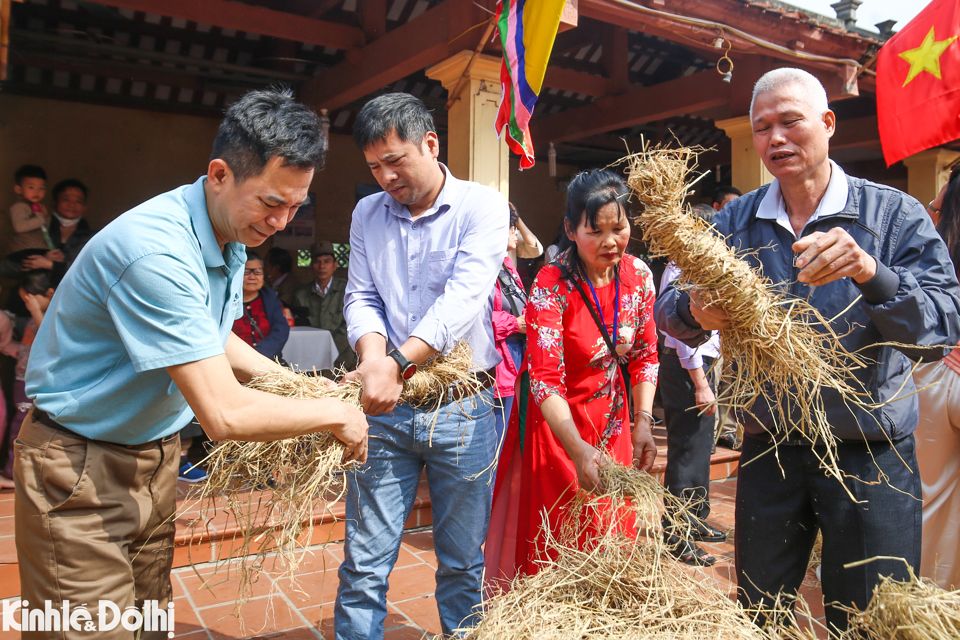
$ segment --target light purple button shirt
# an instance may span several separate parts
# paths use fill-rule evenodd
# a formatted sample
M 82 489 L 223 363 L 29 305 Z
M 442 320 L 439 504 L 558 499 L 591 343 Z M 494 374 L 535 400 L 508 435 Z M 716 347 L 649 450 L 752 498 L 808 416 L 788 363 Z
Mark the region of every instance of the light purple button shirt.
M 495 349 L 492 329 L 490 293 L 506 253 L 509 219 L 507 200 L 496 190 L 476 183 L 457 179 L 441 164 L 446 175 L 444 185 L 434 205 L 414 220 L 406 207 L 384 192 L 362 198 L 353 212 L 351 227 L 351 249 L 344 309 L 351 348 L 364 334 L 377 333 L 386 336 L 389 349 L 401 346 L 411 335 L 419 338 L 442 353 L 448 353 L 461 338 L 470 344 L 477 369 L 486 371 L 502 361 Z

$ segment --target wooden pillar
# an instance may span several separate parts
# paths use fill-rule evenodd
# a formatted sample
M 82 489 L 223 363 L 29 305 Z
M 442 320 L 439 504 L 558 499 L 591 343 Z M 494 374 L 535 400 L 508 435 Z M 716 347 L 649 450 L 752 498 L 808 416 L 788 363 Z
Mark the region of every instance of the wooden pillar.
M 476 57 L 469 71 L 467 80 L 463 82 L 458 96 L 448 96 L 456 99 L 449 110 L 447 152 L 448 166 L 456 177 L 478 182 L 496 189 L 509 198 L 509 150 L 505 140 L 498 140 L 494 125 L 501 95 L 500 84 L 500 58 L 481 54 Z M 463 51 L 427 69 L 426 73 L 429 78 L 440 81 L 448 92 L 454 91 L 473 55 L 473 51 Z
M 752 135 L 752 128 L 749 116 L 742 116 L 725 120 L 716 121 L 715 125 L 724 131 L 731 141 L 732 185 L 745 194 L 758 188 L 772 181 L 773 177 L 763 164 L 761 159 L 753 144 Z
M 934 199 L 950 175 L 946 168 L 959 157 L 959 152 L 936 148 L 921 152 L 904 159 L 903 164 L 908 168 L 908 193 L 925 205 Z

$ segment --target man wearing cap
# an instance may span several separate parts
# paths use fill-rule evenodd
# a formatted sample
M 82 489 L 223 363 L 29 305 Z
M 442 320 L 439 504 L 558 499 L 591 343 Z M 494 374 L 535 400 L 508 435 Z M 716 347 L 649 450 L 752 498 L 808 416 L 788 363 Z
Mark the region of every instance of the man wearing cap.
M 307 309 L 310 326 L 330 331 L 339 353 L 334 365 L 335 368 L 343 367 L 349 370 L 356 368 L 357 360 L 355 352 L 350 348 L 347 337 L 347 327 L 343 312 L 346 280 L 333 276 L 339 265 L 335 259 L 333 244 L 328 241 L 319 241 L 312 244 L 310 248 L 312 259 L 311 268 L 315 277 L 314 281 L 298 288 L 294 295 L 294 305 Z

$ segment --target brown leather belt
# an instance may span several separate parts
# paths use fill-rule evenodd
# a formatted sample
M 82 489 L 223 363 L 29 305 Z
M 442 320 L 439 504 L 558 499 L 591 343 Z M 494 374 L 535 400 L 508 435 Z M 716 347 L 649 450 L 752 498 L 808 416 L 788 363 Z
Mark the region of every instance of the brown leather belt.
M 445 392 L 443 396 L 431 396 L 416 404 L 419 406 L 435 406 L 438 404 L 448 404 L 454 402 L 458 402 L 464 399 L 481 392 L 493 386 L 496 380 L 495 375 L 495 368 L 490 370 L 481 372 L 474 374 L 480 384 L 479 387 L 472 385 L 454 385 Z
M 93 439 L 78 433 L 53 420 L 45 411 L 33 406 L 32 420 L 62 433 L 78 438 L 95 442 L 102 442 L 106 444 L 113 444 L 117 446 L 122 446 L 128 449 L 144 449 L 151 448 L 156 445 L 167 443 L 178 436 L 179 432 L 173 434 L 164 438 L 137 445 L 122 445 Z

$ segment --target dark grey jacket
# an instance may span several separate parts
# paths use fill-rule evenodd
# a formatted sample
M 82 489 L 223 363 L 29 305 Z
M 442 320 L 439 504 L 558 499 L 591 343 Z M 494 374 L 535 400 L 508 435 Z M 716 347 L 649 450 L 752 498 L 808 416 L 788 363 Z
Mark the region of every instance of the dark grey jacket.
M 792 234 L 773 221 L 755 217 L 769 184 L 730 203 L 713 219 L 718 232 L 727 237 L 727 244 L 789 296 L 805 298 L 827 318 L 835 318 L 860 295 L 864 297 L 832 324 L 848 352 L 858 351 L 875 364 L 853 372 L 877 404 L 914 392 L 910 358 L 928 361 L 943 358 L 946 349 L 876 347 L 879 342 L 895 342 L 913 345 L 956 345 L 960 336 L 960 304 L 957 279 L 949 253 L 921 203 L 896 189 L 848 176 L 848 197 L 844 209 L 837 214 L 825 216 L 808 225 L 803 234 L 843 227 L 864 250 L 878 260 L 878 274 L 863 286 L 846 277 L 817 288 L 797 281 Z M 838 393 L 826 388 L 822 393 L 828 419 L 837 437 L 844 440 L 895 440 L 913 432 L 918 425 L 918 401 L 915 393 L 873 410 L 846 407 Z M 654 308 L 657 325 L 662 330 L 694 347 L 704 341 L 707 335 L 689 313 L 689 297 L 670 286 L 661 293 Z M 768 404 L 761 398 L 753 407 L 754 416 L 738 416 L 747 433 L 758 435 L 774 429 Z

